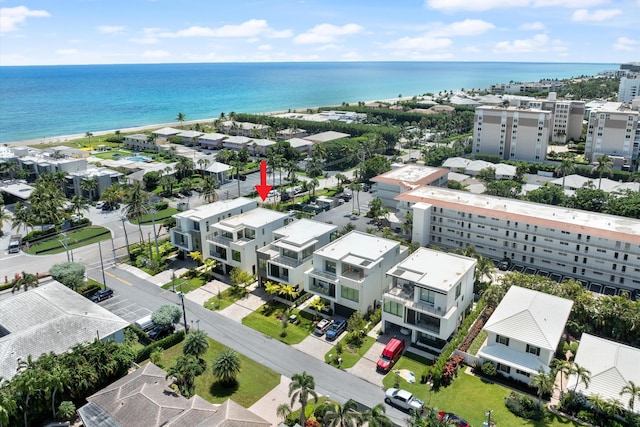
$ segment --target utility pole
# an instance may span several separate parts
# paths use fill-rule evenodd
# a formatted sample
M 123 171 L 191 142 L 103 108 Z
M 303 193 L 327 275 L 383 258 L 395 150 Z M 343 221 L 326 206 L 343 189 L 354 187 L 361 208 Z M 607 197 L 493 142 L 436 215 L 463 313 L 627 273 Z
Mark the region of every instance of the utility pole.
M 185 333 L 189 334 L 188 333 L 189 329 L 187 322 L 186 312 L 185 308 L 184 299 L 184 294 L 182 291 L 182 286 L 184 282 L 183 281 L 180 285 L 180 291 L 179 295 L 181 300 L 182 306 L 183 316 L 185 328 Z
M 64 236 L 62 240 L 60 240 L 58 241 L 62 244 L 66 251 L 67 261 L 70 262 L 70 258 L 68 246 L 67 241 L 68 237 L 67 239 L 66 233 L 62 233 L 63 237 Z
M 123 216 L 122 215 L 121 220 L 123 225 L 123 229 L 125 234 L 125 239 L 127 251 L 129 259 L 130 262 L 131 260 L 131 254 L 129 245 L 128 236 L 125 225 L 125 220 L 127 219 Z
M 155 208 L 152 208 L 150 211 L 152 218 L 153 229 L 155 245 L 156 252 L 156 256 L 159 258 L 160 257 L 159 254 L 158 242 L 155 223 L 154 217 L 157 212 Z
M 103 258 L 101 247 L 101 241 L 99 241 L 99 253 L 100 257 L 101 267 L 103 282 L 105 289 L 107 288 L 106 281 L 105 273 L 104 269 Z
M 485 414 L 487 417 L 487 427 L 491 427 L 491 415 L 493 411 L 494 410 L 490 410 L 485 413 Z

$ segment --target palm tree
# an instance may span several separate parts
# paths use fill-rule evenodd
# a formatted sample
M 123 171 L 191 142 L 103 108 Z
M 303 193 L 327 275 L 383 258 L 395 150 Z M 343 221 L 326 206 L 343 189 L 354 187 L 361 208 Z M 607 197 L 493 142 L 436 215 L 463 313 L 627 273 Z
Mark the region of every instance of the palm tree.
M 316 404 L 318 400 L 318 395 L 315 390 L 315 379 L 304 371 L 300 374 L 294 374 L 291 379 L 291 383 L 289 385 L 289 396 L 291 399 L 291 407 L 297 399 L 301 406 L 300 425 L 304 427 L 306 418 L 305 413 L 306 407 L 310 396 L 314 398 Z
M 5 221 L 9 221 L 12 217 L 10 213 L 6 210 L 4 205 L 0 205 L 0 230 L 1 230 L 3 226 Z
M 183 348 L 183 352 L 184 354 L 196 356 L 198 359 L 208 351 L 209 345 L 207 334 L 204 331 L 198 330 L 190 333 L 186 336 Z
M 189 176 L 194 172 L 195 166 L 192 160 L 188 157 L 180 156 L 177 161 L 174 167 L 178 175 L 182 178 Z
M 201 171 L 204 171 L 208 166 L 210 162 L 209 159 L 207 159 L 203 157 L 197 160 L 197 163 Z
M 204 368 L 200 362 L 195 356 L 183 354 L 176 359 L 176 364 L 167 370 L 166 378 L 174 377 L 179 390 L 184 397 L 189 398 L 194 394 L 195 388 L 195 377 L 200 375 L 204 372 Z
M 94 191 L 98 188 L 98 184 L 99 184 L 98 180 L 95 176 L 91 178 L 86 178 L 81 181 L 80 186 L 81 190 L 86 191 L 90 200 L 94 200 Z
M 563 380 L 570 375 L 573 364 L 573 362 L 566 360 L 557 359 L 553 359 L 551 363 L 552 371 L 555 375 L 560 374 L 560 395 L 562 396 L 564 393 Z
M 576 376 L 576 382 L 573 391 L 574 396 L 578 386 L 581 382 L 585 385 L 585 389 L 589 387 L 591 371 L 583 367 L 576 363 L 574 363 L 572 368 L 569 373 Z
M 563 191 L 565 187 L 565 181 L 566 175 L 570 175 L 570 174 L 574 173 L 575 169 L 574 163 L 570 160 L 566 159 L 562 160 L 561 164 L 556 168 L 555 172 L 563 177 L 562 185 Z
M 292 301 L 293 301 L 293 299 L 299 295 L 299 293 L 293 285 L 281 285 L 280 290 L 280 294 L 281 294 L 285 296 Z
M 55 417 L 56 412 L 55 401 L 55 397 L 58 391 L 63 391 L 65 387 L 68 383 L 70 378 L 70 373 L 67 368 L 59 364 L 54 364 L 48 372 L 46 380 L 47 384 L 47 388 L 50 389 L 51 399 L 52 417 L 56 418 Z
M 290 406 L 286 403 L 279 404 L 276 410 L 276 415 L 284 420 L 292 411 Z
M 316 189 L 319 185 L 319 180 L 315 177 L 308 181 L 308 186 L 309 184 L 311 191 L 312 189 L 313 196 L 315 199 L 315 191 Z
M 598 189 L 600 189 L 601 185 L 602 176 L 605 174 L 611 177 L 612 171 L 612 166 L 613 162 L 609 156 L 605 154 L 601 156 L 597 159 L 597 163 L 592 169 L 592 173 L 598 173 L 599 177 L 599 182 Z
M 384 404 L 378 404 L 373 407 L 369 410 L 364 413 L 363 417 L 368 423 L 368 427 L 393 427 L 393 423 L 386 415 L 386 408 Z
M 6 161 L 2 163 L 0 163 L 0 170 L 3 176 L 7 176 L 7 175 L 13 180 L 15 175 L 17 171 L 21 169 L 19 164 L 13 161 Z
M 89 212 L 89 204 L 87 200 L 83 197 L 79 195 L 75 195 L 71 198 L 70 203 L 72 212 L 74 212 L 80 215 L 82 211 L 83 211 Z
M 217 194 L 215 190 L 218 185 L 217 180 L 213 176 L 209 175 L 205 176 L 202 182 L 202 186 L 200 192 L 200 197 L 205 199 L 209 204 L 217 200 Z
M 495 265 L 491 259 L 480 256 L 476 265 L 475 273 L 476 275 L 476 279 L 479 283 L 483 277 L 487 277 L 491 283 L 493 280 L 493 274 L 495 270 Z
M 176 120 L 180 122 L 182 127 L 183 127 L 183 124 L 186 117 L 182 112 L 179 112 L 177 116 Z
M 633 381 L 629 380 L 625 386 L 622 389 L 619 394 L 622 396 L 626 394 L 631 395 L 628 403 L 628 407 L 631 413 L 634 411 L 634 402 L 636 398 L 640 399 L 640 385 L 637 387 Z
M 348 179 L 347 176 L 341 173 L 337 173 L 334 177 L 337 181 L 337 187 L 340 188 L 341 188 L 341 184 L 345 182 Z
M 276 282 L 268 281 L 265 284 L 265 290 L 268 294 L 272 296 L 280 294 L 281 292 L 282 285 Z
M 326 305 L 322 298 L 316 298 L 316 299 L 312 301 L 309 305 L 309 307 L 315 310 L 314 320 L 316 320 L 319 315 L 320 312 Z
M 38 279 L 36 275 L 29 273 L 23 271 L 21 276 L 17 280 L 16 279 L 12 288 L 12 293 L 20 290 L 20 288 L 24 287 L 24 291 L 27 291 L 31 287 L 38 287 Z
M 105 189 L 102 193 L 101 198 L 103 200 L 108 204 L 113 207 L 118 205 L 121 201 L 124 195 L 125 195 L 125 191 L 123 187 L 116 183 L 115 183 Z
M 139 228 L 141 243 L 143 240 L 143 234 L 142 234 L 140 218 L 144 215 L 148 213 L 148 205 L 149 195 L 144 191 L 140 182 L 136 182 L 129 190 L 125 196 L 125 205 L 123 208 L 122 213 L 129 219 L 137 219 Z
M 226 349 L 218 355 L 213 366 L 213 374 L 223 385 L 228 387 L 237 383 L 237 376 L 241 371 L 241 362 L 238 353 L 231 349 Z
M 203 270 L 202 270 L 206 277 L 207 276 L 212 276 L 213 271 L 218 263 L 212 258 L 207 258 L 203 260 Z
M 90 150 L 92 150 L 91 141 L 92 136 L 93 138 L 93 133 L 87 131 L 85 134 L 85 137 L 89 139 L 89 146 Z
M 555 381 L 555 377 L 551 373 L 547 373 L 540 367 L 537 374 L 531 382 L 531 385 L 536 388 L 538 393 L 539 405 L 542 406 L 542 396 L 547 393 L 550 393 L 553 389 Z
M 330 407 L 323 418 L 323 423 L 329 427 L 354 427 L 361 426 L 364 420 L 362 415 L 357 411 L 358 405 L 354 400 L 350 399 L 342 405 L 336 403 Z

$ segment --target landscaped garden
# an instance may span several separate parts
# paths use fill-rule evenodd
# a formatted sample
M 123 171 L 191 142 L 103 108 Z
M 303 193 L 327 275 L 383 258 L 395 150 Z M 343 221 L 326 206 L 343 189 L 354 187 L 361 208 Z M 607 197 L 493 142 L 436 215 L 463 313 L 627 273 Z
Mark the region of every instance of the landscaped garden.
M 354 341 L 354 336 L 350 333 L 348 333 L 329 351 L 325 355 L 325 362 L 338 366 L 338 358 L 341 358 L 340 368 L 345 369 L 353 367 L 366 353 L 371 348 L 375 342 L 375 339 L 366 335 Z
M 242 319 L 243 324 L 290 345 L 299 343 L 307 337 L 312 331 L 314 327 L 313 316 L 308 313 L 296 309 L 292 309 L 287 305 L 283 303 L 275 301 L 271 301 L 252 313 Z M 289 322 L 289 316 L 296 315 L 296 322 Z
M 32 254 L 44 254 L 49 255 L 64 252 L 66 249 L 62 242 L 66 242 L 67 249 L 70 250 L 112 238 L 109 230 L 103 227 L 97 226 L 90 226 L 88 227 L 66 233 L 66 237 L 60 233 L 52 235 L 51 237 L 29 245 L 25 252 Z

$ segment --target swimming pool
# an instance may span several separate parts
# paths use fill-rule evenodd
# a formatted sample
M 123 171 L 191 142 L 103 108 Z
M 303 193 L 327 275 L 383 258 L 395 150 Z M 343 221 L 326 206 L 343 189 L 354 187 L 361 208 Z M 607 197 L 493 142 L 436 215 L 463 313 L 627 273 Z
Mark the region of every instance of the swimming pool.
M 127 157 L 126 160 L 138 162 L 147 162 L 151 161 L 151 159 L 147 157 L 141 156 L 134 156 L 132 157 Z

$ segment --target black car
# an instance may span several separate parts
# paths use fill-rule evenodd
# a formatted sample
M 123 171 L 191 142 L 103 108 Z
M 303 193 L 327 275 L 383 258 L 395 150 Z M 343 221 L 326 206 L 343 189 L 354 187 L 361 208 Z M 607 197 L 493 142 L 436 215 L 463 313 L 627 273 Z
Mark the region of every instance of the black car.
M 160 326 L 156 326 L 148 332 L 148 335 L 151 340 L 155 341 L 159 340 L 168 336 L 173 332 L 172 328 L 167 328 Z
M 97 303 L 107 299 L 113 297 L 113 290 L 109 288 L 105 288 L 107 289 L 102 289 L 97 292 L 90 297 L 91 301 L 95 302 Z

